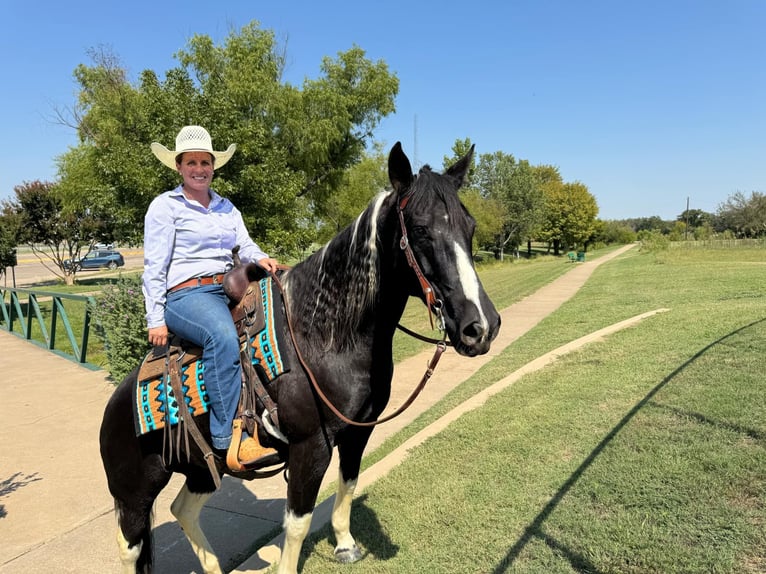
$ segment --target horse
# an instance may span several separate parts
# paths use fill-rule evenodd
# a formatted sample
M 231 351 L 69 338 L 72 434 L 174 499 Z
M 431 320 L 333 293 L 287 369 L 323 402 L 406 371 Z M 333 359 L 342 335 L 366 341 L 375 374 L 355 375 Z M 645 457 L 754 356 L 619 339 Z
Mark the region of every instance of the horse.
M 389 401 L 393 371 L 392 340 L 409 297 L 419 297 L 435 315 L 445 336 L 458 354 L 469 357 L 486 353 L 500 328 L 500 316 L 485 291 L 474 268 L 471 252 L 475 221 L 457 197 L 472 160 L 474 148 L 441 174 L 424 165 L 415 176 L 399 141 L 389 152 L 388 173 L 392 188 L 377 195 L 355 221 L 317 251 L 282 274 L 283 303 L 281 307 L 294 343 L 286 351 L 292 365 L 301 365 L 279 376 L 267 389 L 279 408 L 279 428 L 288 444 L 259 431 L 262 442 L 278 448 L 286 461 L 287 491 L 283 523 L 285 537 L 278 573 L 297 574 L 300 550 L 309 528 L 320 485 L 336 446 L 339 453 L 339 480 L 331 521 L 336 538 L 335 559 L 343 563 L 354 562 L 363 556 L 350 531 L 350 511 L 363 453 L 376 422 Z M 156 498 L 175 472 L 187 477 L 170 510 L 183 529 L 205 573 L 220 573 L 221 567 L 199 525 L 200 511 L 217 487 L 200 449 L 194 444 L 185 446 L 185 456 L 164 460 L 161 431 L 136 436 L 131 402 L 136 370 L 117 387 L 106 406 L 100 433 L 101 456 L 117 517 L 120 558 L 125 572 L 152 572 L 151 509 Z M 196 417 L 201 434 L 209 440 L 208 415 Z M 217 468 L 221 474 L 228 472 L 223 464 Z

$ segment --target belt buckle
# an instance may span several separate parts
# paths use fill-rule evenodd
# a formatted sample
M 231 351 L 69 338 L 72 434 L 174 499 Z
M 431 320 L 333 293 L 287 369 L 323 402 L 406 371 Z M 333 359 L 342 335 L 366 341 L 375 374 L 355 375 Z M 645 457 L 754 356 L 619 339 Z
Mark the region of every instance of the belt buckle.
M 217 284 L 216 285 L 220 283 L 220 279 L 221 275 L 219 274 L 215 274 L 213 277 L 213 284 Z

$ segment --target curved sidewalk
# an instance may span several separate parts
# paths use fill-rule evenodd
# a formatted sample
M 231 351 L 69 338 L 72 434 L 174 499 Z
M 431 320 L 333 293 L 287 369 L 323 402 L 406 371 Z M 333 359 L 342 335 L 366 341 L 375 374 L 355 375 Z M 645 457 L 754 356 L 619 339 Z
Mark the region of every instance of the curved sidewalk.
M 87 574 L 119 571 L 114 516 L 98 452 L 98 430 L 104 406 L 113 388 L 102 371 L 96 373 L 0 330 L 0 414 L 4 423 L 0 427 L 0 574 L 17 574 L 40 571 Z M 262 548 L 259 554 L 249 556 L 255 544 L 281 525 L 285 491 L 285 481 L 279 476 L 247 483 L 227 476 L 202 513 L 202 526 L 226 571 L 254 573 L 266 568 L 278 557 L 279 537 Z M 572 296 L 598 266 L 634 247 L 630 244 L 597 259 L 573 265 L 570 271 L 501 313 L 503 326 L 489 354 L 464 361 L 450 349 L 444 354 L 430 383 L 406 413 L 374 430 L 367 450 L 368 454 L 427 409 Z M 155 569 L 161 573 L 199 572 L 199 563 L 168 508 L 184 479 L 177 475 L 158 499 L 155 509 Z M 419 379 L 433 351 L 429 350 L 396 365 L 390 409 L 399 406 Z M 323 525 L 331 509 L 332 498 L 317 507 L 313 521 L 314 529 Z M 337 463 L 333 463 L 325 478 L 325 486 L 336 479 Z

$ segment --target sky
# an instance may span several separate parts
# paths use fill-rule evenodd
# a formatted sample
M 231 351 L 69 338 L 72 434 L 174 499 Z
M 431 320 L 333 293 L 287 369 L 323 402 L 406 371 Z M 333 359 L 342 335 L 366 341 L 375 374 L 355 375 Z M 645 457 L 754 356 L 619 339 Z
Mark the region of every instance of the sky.
M 118 57 L 133 83 L 144 69 L 152 69 L 161 77 L 178 63 L 174 56 L 194 34 L 207 34 L 217 45 L 252 21 L 275 33 L 288 55 L 284 80 L 299 87 L 305 79 L 319 78 L 321 60 L 358 45 L 371 61 L 384 61 L 400 81 L 395 113 L 383 119 L 374 138 L 389 147 L 399 140 L 416 168 L 427 163 L 439 170 L 456 140 L 471 139 L 478 154 L 502 152 L 535 165 L 556 165 L 564 181 L 584 183 L 597 200 L 601 220 L 657 216 L 672 221 L 688 207 L 713 213 L 734 193 L 766 192 L 766 3 L 762 0 L 483 0 L 463 1 L 259 0 L 161 2 L 141 0 L 122 2 L 1 0 L 3 77 L 0 93 L 0 201 L 14 198 L 14 187 L 33 180 L 56 181 L 56 158 L 78 143 L 75 131 L 56 119 L 76 106 L 78 87 L 72 74 L 79 64 L 93 64 L 89 52 L 106 47 Z M 213 142 L 222 150 L 232 142 Z

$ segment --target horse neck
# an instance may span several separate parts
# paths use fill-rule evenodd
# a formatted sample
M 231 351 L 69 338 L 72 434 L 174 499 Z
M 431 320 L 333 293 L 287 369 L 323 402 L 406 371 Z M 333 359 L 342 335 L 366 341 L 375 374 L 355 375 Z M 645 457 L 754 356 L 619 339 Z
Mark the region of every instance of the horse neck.
M 322 347 L 340 349 L 353 347 L 370 334 L 390 333 L 391 337 L 406 304 L 407 296 L 402 281 L 396 281 L 397 258 L 394 247 L 397 231 L 394 204 L 390 194 L 380 194 L 355 221 L 321 249 L 289 272 L 285 284 L 292 315 L 306 337 L 322 340 Z

